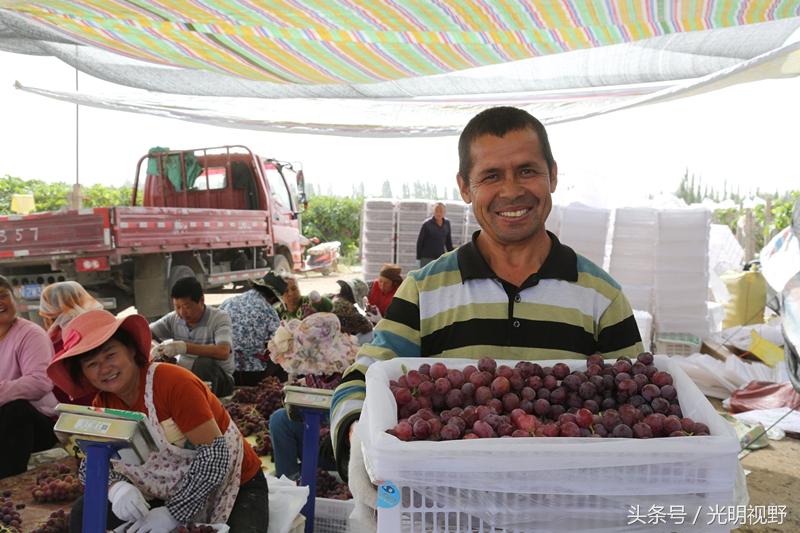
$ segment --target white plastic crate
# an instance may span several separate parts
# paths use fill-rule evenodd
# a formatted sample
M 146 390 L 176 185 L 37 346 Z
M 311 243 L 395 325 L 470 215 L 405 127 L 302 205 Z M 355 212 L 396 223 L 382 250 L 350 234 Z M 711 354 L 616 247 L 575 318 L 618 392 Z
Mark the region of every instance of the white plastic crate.
M 423 213 L 425 217 L 430 216 L 432 202 L 425 200 L 400 200 L 397 204 L 398 213 L 408 213 L 412 212 L 419 213 Z
M 373 220 L 365 217 L 363 225 L 363 230 L 365 233 L 374 232 L 386 232 L 390 233 L 394 232 L 394 222 L 392 219 L 384 220 Z
M 391 249 L 387 251 L 375 251 L 368 254 L 365 253 L 363 257 L 362 264 L 368 263 L 376 265 L 378 269 L 381 266 L 386 263 L 394 263 L 395 255 Z
M 354 529 L 350 523 L 349 517 L 353 510 L 354 505 L 352 500 L 340 500 L 316 497 L 315 502 L 314 533 L 346 533 L 350 532 L 355 533 Z
M 400 496 L 378 508 L 378 531 L 385 533 L 416 531 L 498 531 L 509 532 L 554 531 L 628 532 L 633 531 L 681 531 L 693 528 L 672 523 L 661 525 L 627 525 L 631 505 L 650 510 L 652 505 L 684 505 L 689 513 L 700 506 L 727 505 L 746 502 L 746 485 L 737 458 L 740 447 L 733 429 L 719 416 L 689 377 L 666 356 L 656 355 L 656 366 L 672 373 L 685 416 L 709 425 L 712 436 L 650 439 L 537 438 L 482 439 L 441 442 L 401 442 L 384 431 L 397 423 L 396 403 L 387 383 L 401 375 L 404 367 L 412 369 L 431 359 L 401 358 L 372 364 L 366 374 L 367 390 L 365 406 L 356 430 L 362 439 L 369 477 L 393 483 L 394 493 Z M 541 361 L 542 366 L 563 362 L 574 368 L 583 368 L 583 360 Z M 474 360 L 450 359 L 442 361 L 452 368 L 462 368 Z M 702 531 L 725 531 L 729 528 L 702 523 Z M 513 366 L 517 361 L 501 362 Z
M 686 333 L 658 333 L 653 341 L 654 353 L 663 354 L 670 356 L 675 355 L 686 356 L 698 353 L 701 346 L 701 339 L 697 336 Z
M 398 221 L 398 231 L 404 233 L 416 233 L 418 236 L 421 226 L 425 219 L 418 220 L 416 219 L 402 219 Z

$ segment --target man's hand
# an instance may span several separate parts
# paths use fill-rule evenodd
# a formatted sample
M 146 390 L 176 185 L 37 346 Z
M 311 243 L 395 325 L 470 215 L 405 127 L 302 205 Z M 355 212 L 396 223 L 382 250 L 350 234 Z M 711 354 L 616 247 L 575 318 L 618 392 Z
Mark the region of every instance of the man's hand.
M 170 514 L 166 507 L 159 507 L 149 511 L 146 515 L 135 522 L 127 529 L 127 533 L 163 533 L 170 532 L 181 524 Z
M 183 355 L 187 353 L 187 347 L 185 341 L 168 341 L 163 343 L 162 343 L 156 348 L 160 350 L 162 356 L 163 355 L 169 357 L 176 357 L 179 355 Z
M 124 481 L 118 481 L 111 486 L 108 491 L 108 499 L 112 506 L 112 512 L 120 519 L 126 522 L 138 520 L 147 514 L 150 506 L 140 491 L 135 486 L 128 482 Z

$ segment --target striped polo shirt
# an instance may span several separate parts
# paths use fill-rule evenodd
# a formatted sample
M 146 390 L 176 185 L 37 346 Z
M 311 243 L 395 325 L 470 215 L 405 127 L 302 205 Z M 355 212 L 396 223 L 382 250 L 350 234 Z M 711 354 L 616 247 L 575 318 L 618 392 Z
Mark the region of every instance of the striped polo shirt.
M 553 245 L 540 270 L 518 287 L 499 278 L 491 269 L 479 251 L 476 242 L 478 230 L 470 242 L 416 271 L 411 272 L 398 289 L 384 319 L 376 326 L 372 343 L 362 346 L 354 363 L 344 374 L 343 383 L 336 389 L 331 406 L 331 428 L 338 462 L 340 446 L 346 446 L 347 430 L 340 434 L 339 428 L 347 428 L 358 418 L 365 396 L 365 373 L 371 362 L 398 357 L 440 357 L 513 359 L 530 360 L 580 358 L 599 352 L 608 357 L 635 356 L 643 350 L 640 335 L 629 303 L 618 284 L 605 271 L 560 242 L 556 236 L 548 232 Z

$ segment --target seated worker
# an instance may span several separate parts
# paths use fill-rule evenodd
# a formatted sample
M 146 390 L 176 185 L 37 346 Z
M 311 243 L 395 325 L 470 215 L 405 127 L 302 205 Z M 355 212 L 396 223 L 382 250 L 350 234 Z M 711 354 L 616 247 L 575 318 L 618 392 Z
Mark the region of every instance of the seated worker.
M 64 328 L 73 318 L 86 311 L 100 309 L 104 307 L 78 283 L 74 281 L 66 281 L 49 284 L 45 287 L 40 296 L 39 313 L 52 343 L 55 353 L 60 352 L 63 345 L 62 332 Z M 54 387 L 53 392 L 56 398 L 61 402 L 83 405 L 90 405 L 93 395 L 70 399 L 66 394 L 57 387 Z
M 153 356 L 178 357 L 178 364 L 190 370 L 202 380 L 210 382 L 212 390 L 219 398 L 233 394 L 235 363 L 231 355 L 232 337 L 232 330 L 230 318 L 227 313 L 205 305 L 202 287 L 199 281 L 193 277 L 186 277 L 178 280 L 171 289 L 171 297 L 175 310 L 150 325 L 152 336 L 162 342 L 153 351 Z
M 297 374 L 311 374 L 319 378 L 332 378 L 346 368 L 354 359 L 357 348 L 352 336 L 343 333 L 337 316 L 329 313 L 316 313 L 304 319 L 301 323 L 295 320 L 282 328 L 289 331 L 291 341 L 279 341 L 280 333 L 276 335 L 270 343 L 270 355 L 290 370 L 295 367 Z M 304 426 L 301 419 L 291 420 L 287 408 L 281 408 L 272 413 L 269 423 L 276 473 L 276 478 L 285 475 L 293 479 L 298 479 L 300 472 L 300 464 L 303 447 Z M 321 445 L 319 455 L 319 468 L 330 470 L 335 469 L 330 441 L 327 437 Z M 298 366 L 294 367 L 289 361 L 298 362 Z M 323 424 L 327 425 L 327 416 L 323 419 Z
M 251 289 L 243 293 L 226 299 L 218 308 L 229 314 L 232 326 L 233 353 L 235 360 L 235 381 L 237 385 L 255 386 L 267 376 L 276 376 L 284 382 L 287 375 L 280 366 L 274 363 L 266 356 L 267 344 L 280 325 L 280 319 L 274 307 L 280 300 L 271 287 L 274 282 L 275 274 L 270 272 L 264 278 L 251 281 Z
M 88 293 L 82 285 L 74 281 L 66 281 L 49 284 L 45 287 L 40 296 L 39 314 L 42 318 L 43 324 L 53 344 L 56 354 L 62 349 L 62 332 L 65 326 L 74 318 L 84 312 L 91 310 L 102 309 L 103 307 L 95 298 Z
M 368 304 L 376 307 L 380 317 L 385 315 L 395 293 L 403 280 L 401 273 L 402 269 L 399 265 L 387 263 L 383 265 L 378 277 L 372 284 L 368 297 Z
M 56 399 L 52 393 L 53 385 L 45 372 L 53 353 L 53 346 L 46 332 L 36 324 L 18 316 L 12 285 L 5 277 L 0 276 L 0 479 L 26 472 L 31 453 L 48 449 L 55 444 L 56 438 L 53 432 Z
M 300 290 L 295 277 L 291 275 L 285 275 L 281 276 L 275 276 L 281 281 L 273 281 L 276 285 L 272 288 L 281 294 L 281 302 L 276 308 L 281 320 L 289 320 L 294 318 L 301 319 L 315 312 L 331 312 L 332 308 L 332 303 L 330 299 L 320 295 L 314 291 L 312 295 L 301 296 Z
M 265 533 L 268 529 L 268 488 L 259 459 L 219 401 L 199 378 L 181 366 L 147 361 L 152 337 L 146 319 L 137 314 L 119 320 L 105 310 L 94 310 L 78 316 L 65 329 L 65 350 L 53 359 L 46 372 L 54 382 L 73 397 L 95 392 L 94 406 L 140 412 L 147 415 L 147 426 L 160 450 L 151 454 L 144 464 L 135 466 L 112 459 L 109 480 L 107 529 L 114 529 L 129 522 L 128 532 L 168 532 L 188 523 L 226 523 L 232 531 L 247 533 Z M 73 506 L 70 516 L 70 532 L 82 532 L 83 502 L 82 496 Z M 85 467 L 83 462 L 80 471 L 81 480 L 85 482 Z
M 360 344 L 371 341 L 373 327 L 371 322 L 357 307 L 367 295 L 367 285 L 360 279 L 342 280 L 336 281 L 340 286 L 340 293 L 334 297 L 332 312 L 339 318 L 342 332 L 357 336 Z

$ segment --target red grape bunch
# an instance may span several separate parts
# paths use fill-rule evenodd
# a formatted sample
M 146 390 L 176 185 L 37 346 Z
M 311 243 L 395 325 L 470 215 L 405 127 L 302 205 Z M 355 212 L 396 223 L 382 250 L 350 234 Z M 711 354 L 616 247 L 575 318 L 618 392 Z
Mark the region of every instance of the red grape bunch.
M 14 531 L 19 530 L 22 521 L 19 511 L 19 506 L 15 505 L 11 498 L 11 492 L 6 490 L 0 498 L 0 523 L 9 530 Z
M 258 387 L 237 387 L 232 397 L 231 401 L 236 403 L 247 404 L 255 404 L 258 394 Z
M 46 523 L 36 529 L 31 533 L 68 533 L 69 529 L 69 513 L 67 513 L 62 509 L 60 509 L 50 514 Z
M 341 500 L 349 500 L 353 498 L 346 483 L 341 483 L 332 475 L 328 472 L 322 469 L 317 469 L 316 492 L 316 497 L 320 497 Z
M 422 365 L 389 383 L 398 407 L 398 424 L 386 431 L 403 441 L 420 440 L 449 440 L 498 437 L 591 437 L 642 438 L 710 435 L 708 426 L 683 416 L 671 374 L 655 368 L 652 353 L 641 353 L 634 361 L 624 356 L 613 362 L 606 361 L 600 353 L 588 356 L 585 370 L 572 370 L 564 363 L 557 363 L 550 367 L 523 360 L 513 368 L 484 357 L 476 365 L 468 365 L 462 370 L 450 369 L 442 362 Z
M 31 493 L 35 501 L 39 503 L 72 501 L 83 493 L 83 486 L 80 482 L 76 471 L 65 464 L 50 465 L 42 469 L 38 474 L 36 478 L 36 484 L 32 489 Z
M 253 448 L 258 456 L 267 456 L 272 454 L 272 443 L 271 438 L 269 434 L 268 428 L 264 428 L 255 434 L 256 438 L 256 444 Z
M 263 380 L 258 386 L 259 391 L 255 402 L 258 410 L 264 419 L 268 420 L 273 412 L 283 407 L 283 386 L 279 380 L 273 376 L 269 376 Z
M 199 524 L 187 524 L 189 525 L 179 527 L 173 530 L 173 533 L 213 533 L 216 531 L 213 527 L 209 525 Z
M 68 475 L 64 480 L 52 480 L 36 484 L 31 492 L 34 499 L 37 503 L 60 502 L 65 502 L 74 500 L 83 493 L 83 486 L 78 479 Z
M 267 422 L 261 415 L 253 405 L 244 404 L 236 402 L 230 402 L 225 406 L 232 419 L 241 432 L 243 436 L 248 436 L 258 431 L 267 425 Z

